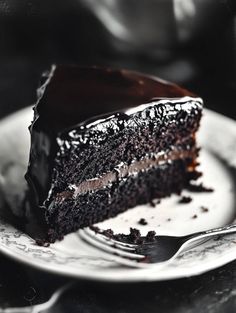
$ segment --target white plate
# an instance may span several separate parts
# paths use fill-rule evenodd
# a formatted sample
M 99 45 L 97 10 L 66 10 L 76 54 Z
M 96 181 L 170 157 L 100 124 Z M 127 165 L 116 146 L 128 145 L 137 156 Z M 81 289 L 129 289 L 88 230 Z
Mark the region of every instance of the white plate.
M 202 180 L 206 186 L 213 187 L 215 191 L 211 193 L 191 193 L 184 190 L 183 195 L 190 195 L 194 200 L 188 204 L 178 204 L 179 197 L 173 196 L 164 200 L 154 208 L 149 205 L 139 206 L 114 218 L 99 224 L 99 228 L 111 228 L 116 232 L 128 233 L 130 227 L 139 228 L 142 234 L 146 234 L 148 230 L 155 230 L 159 234 L 181 235 L 224 225 L 231 222 L 235 216 L 235 188 L 233 173 L 236 166 L 236 123 L 229 119 L 206 109 L 204 115 L 198 139 L 202 147 L 201 156 L 202 169 L 204 173 Z M 169 265 L 160 269 L 153 267 L 142 269 L 137 269 L 125 267 L 107 258 L 105 254 L 89 246 L 80 239 L 77 233 L 67 235 L 63 241 L 53 244 L 48 248 L 35 245 L 34 240 L 20 231 L 0 220 L 0 251 L 19 261 L 46 271 L 89 279 L 108 281 L 152 281 L 172 279 L 197 275 L 225 264 L 236 259 L 236 235 L 231 235 L 216 241 L 212 240 L 183 254 Z M 6 202 L 13 210 L 17 210 L 17 206 L 22 200 L 26 186 L 23 182 L 23 178 L 28 158 L 29 141 L 28 126 L 32 117 L 32 110 L 28 108 L 16 113 L 1 121 L 0 126 L 0 193 L 0 204 L 1 210 L 6 210 Z M 148 221 L 148 226 L 142 226 L 137 223 L 141 216 Z M 203 213 L 202 206 L 207 207 L 209 211 Z M 197 218 L 192 217 L 197 214 Z

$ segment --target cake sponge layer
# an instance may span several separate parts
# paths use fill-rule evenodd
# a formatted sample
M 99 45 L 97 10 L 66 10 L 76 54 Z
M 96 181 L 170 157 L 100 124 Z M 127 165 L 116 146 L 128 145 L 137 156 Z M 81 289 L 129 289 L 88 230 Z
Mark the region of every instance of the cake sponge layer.
M 54 66 L 46 76 L 39 90 L 39 97 L 34 109 L 34 119 L 30 127 L 31 137 L 31 146 L 28 170 L 26 176 L 29 187 L 27 198 L 27 207 L 25 211 L 26 227 L 33 236 L 51 242 L 61 238 L 66 234 L 81 228 L 114 216 L 138 204 L 146 203 L 157 197 L 164 197 L 181 191 L 190 181 L 199 177 L 196 171 L 198 150 L 195 137 L 200 122 L 202 111 L 202 100 L 190 92 L 176 85 L 149 76 L 126 70 L 116 70 L 97 68 L 82 68 L 74 66 Z

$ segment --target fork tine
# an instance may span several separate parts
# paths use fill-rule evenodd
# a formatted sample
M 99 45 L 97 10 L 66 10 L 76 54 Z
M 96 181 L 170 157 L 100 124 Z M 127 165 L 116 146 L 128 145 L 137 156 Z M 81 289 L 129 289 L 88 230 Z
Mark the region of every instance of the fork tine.
M 102 242 L 108 244 L 106 245 L 114 246 L 114 245 L 118 248 L 125 251 L 135 251 L 135 249 L 139 246 L 132 244 L 130 244 L 115 240 L 111 238 L 106 237 L 106 236 L 95 232 L 89 228 L 84 228 L 84 231 L 90 236 L 94 238 L 94 237 L 98 240 Z
M 81 238 L 93 246 L 110 254 L 117 255 L 123 258 L 125 258 L 131 260 L 136 260 L 136 261 L 140 260 L 144 258 L 144 255 L 137 254 L 125 251 L 116 246 L 116 244 L 111 245 L 107 244 L 107 241 L 103 241 L 103 242 L 97 239 L 97 236 L 93 236 L 84 230 L 79 230 L 79 234 Z

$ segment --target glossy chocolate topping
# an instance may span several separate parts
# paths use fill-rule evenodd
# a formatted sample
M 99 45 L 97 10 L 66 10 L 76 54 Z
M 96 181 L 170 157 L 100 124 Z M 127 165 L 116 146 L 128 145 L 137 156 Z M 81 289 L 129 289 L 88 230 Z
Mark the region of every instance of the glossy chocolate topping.
M 180 98 L 185 96 L 196 97 L 196 96 L 174 84 L 171 84 L 161 80 L 134 72 L 126 70 L 114 70 L 94 67 L 88 68 L 79 68 L 75 66 L 53 66 L 51 72 L 46 76 L 47 80 L 40 90 L 41 97 L 37 103 L 36 110 L 40 118 L 40 125 L 51 131 L 61 131 L 66 128 L 84 121 L 98 115 L 103 115 L 112 112 L 118 112 L 123 111 L 128 108 L 151 102 L 155 98 Z

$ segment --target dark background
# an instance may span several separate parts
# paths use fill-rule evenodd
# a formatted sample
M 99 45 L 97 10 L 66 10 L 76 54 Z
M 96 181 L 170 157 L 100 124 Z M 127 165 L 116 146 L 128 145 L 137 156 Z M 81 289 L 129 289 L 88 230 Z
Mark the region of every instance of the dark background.
M 183 42 L 175 42 L 159 49 L 148 46 L 133 46 L 113 38 L 101 22 L 79 0 L 55 1 L 0 0 L 0 118 L 31 104 L 36 100 L 36 90 L 41 73 L 53 63 L 74 63 L 82 65 L 104 65 L 116 67 L 124 67 L 153 74 L 180 84 L 203 97 L 206 106 L 236 120 L 236 34 L 235 1 L 215 1 L 214 14 L 210 14 L 211 10 L 211 1 L 204 0 L 209 4 L 209 19 L 195 21 L 196 25 L 201 25 L 195 33 Z M 114 284 L 78 281 L 49 312 L 136 312 L 236 312 L 236 263 L 234 262 L 221 268 L 197 277 L 168 282 L 141 284 Z M 23 306 L 46 301 L 55 289 L 70 280 L 33 270 L 0 256 L 0 307 Z M 200 0 L 195 2 L 204 3 Z
M 158 41 L 153 54 L 153 46 L 135 46 L 131 44 L 122 42 L 112 37 L 101 22 L 78 0 L 49 0 L 45 1 L 35 0 L 30 1 L 26 0 L 0 0 L 0 83 L 1 115 L 5 115 L 18 108 L 32 104 L 35 99 L 35 91 L 42 71 L 48 68 L 51 63 L 74 63 L 84 65 L 106 65 L 116 67 L 125 67 L 153 74 L 180 84 L 197 93 L 204 98 L 206 106 L 232 117 L 236 118 L 236 109 L 234 101 L 236 94 L 236 23 L 235 14 L 236 2 L 223 0 L 195 0 L 197 10 L 199 5 L 200 15 L 209 11 L 209 17 L 192 19 L 197 26 L 197 31 L 193 32 L 188 39 L 183 42 L 173 41 L 172 46 L 168 41 L 158 52 Z M 200 5 L 205 2 L 209 5 L 202 9 Z M 158 28 L 149 31 L 158 32 Z M 157 0 L 158 3 L 164 0 Z M 211 10 L 215 14 L 210 14 Z M 164 27 L 161 23 L 160 27 Z

